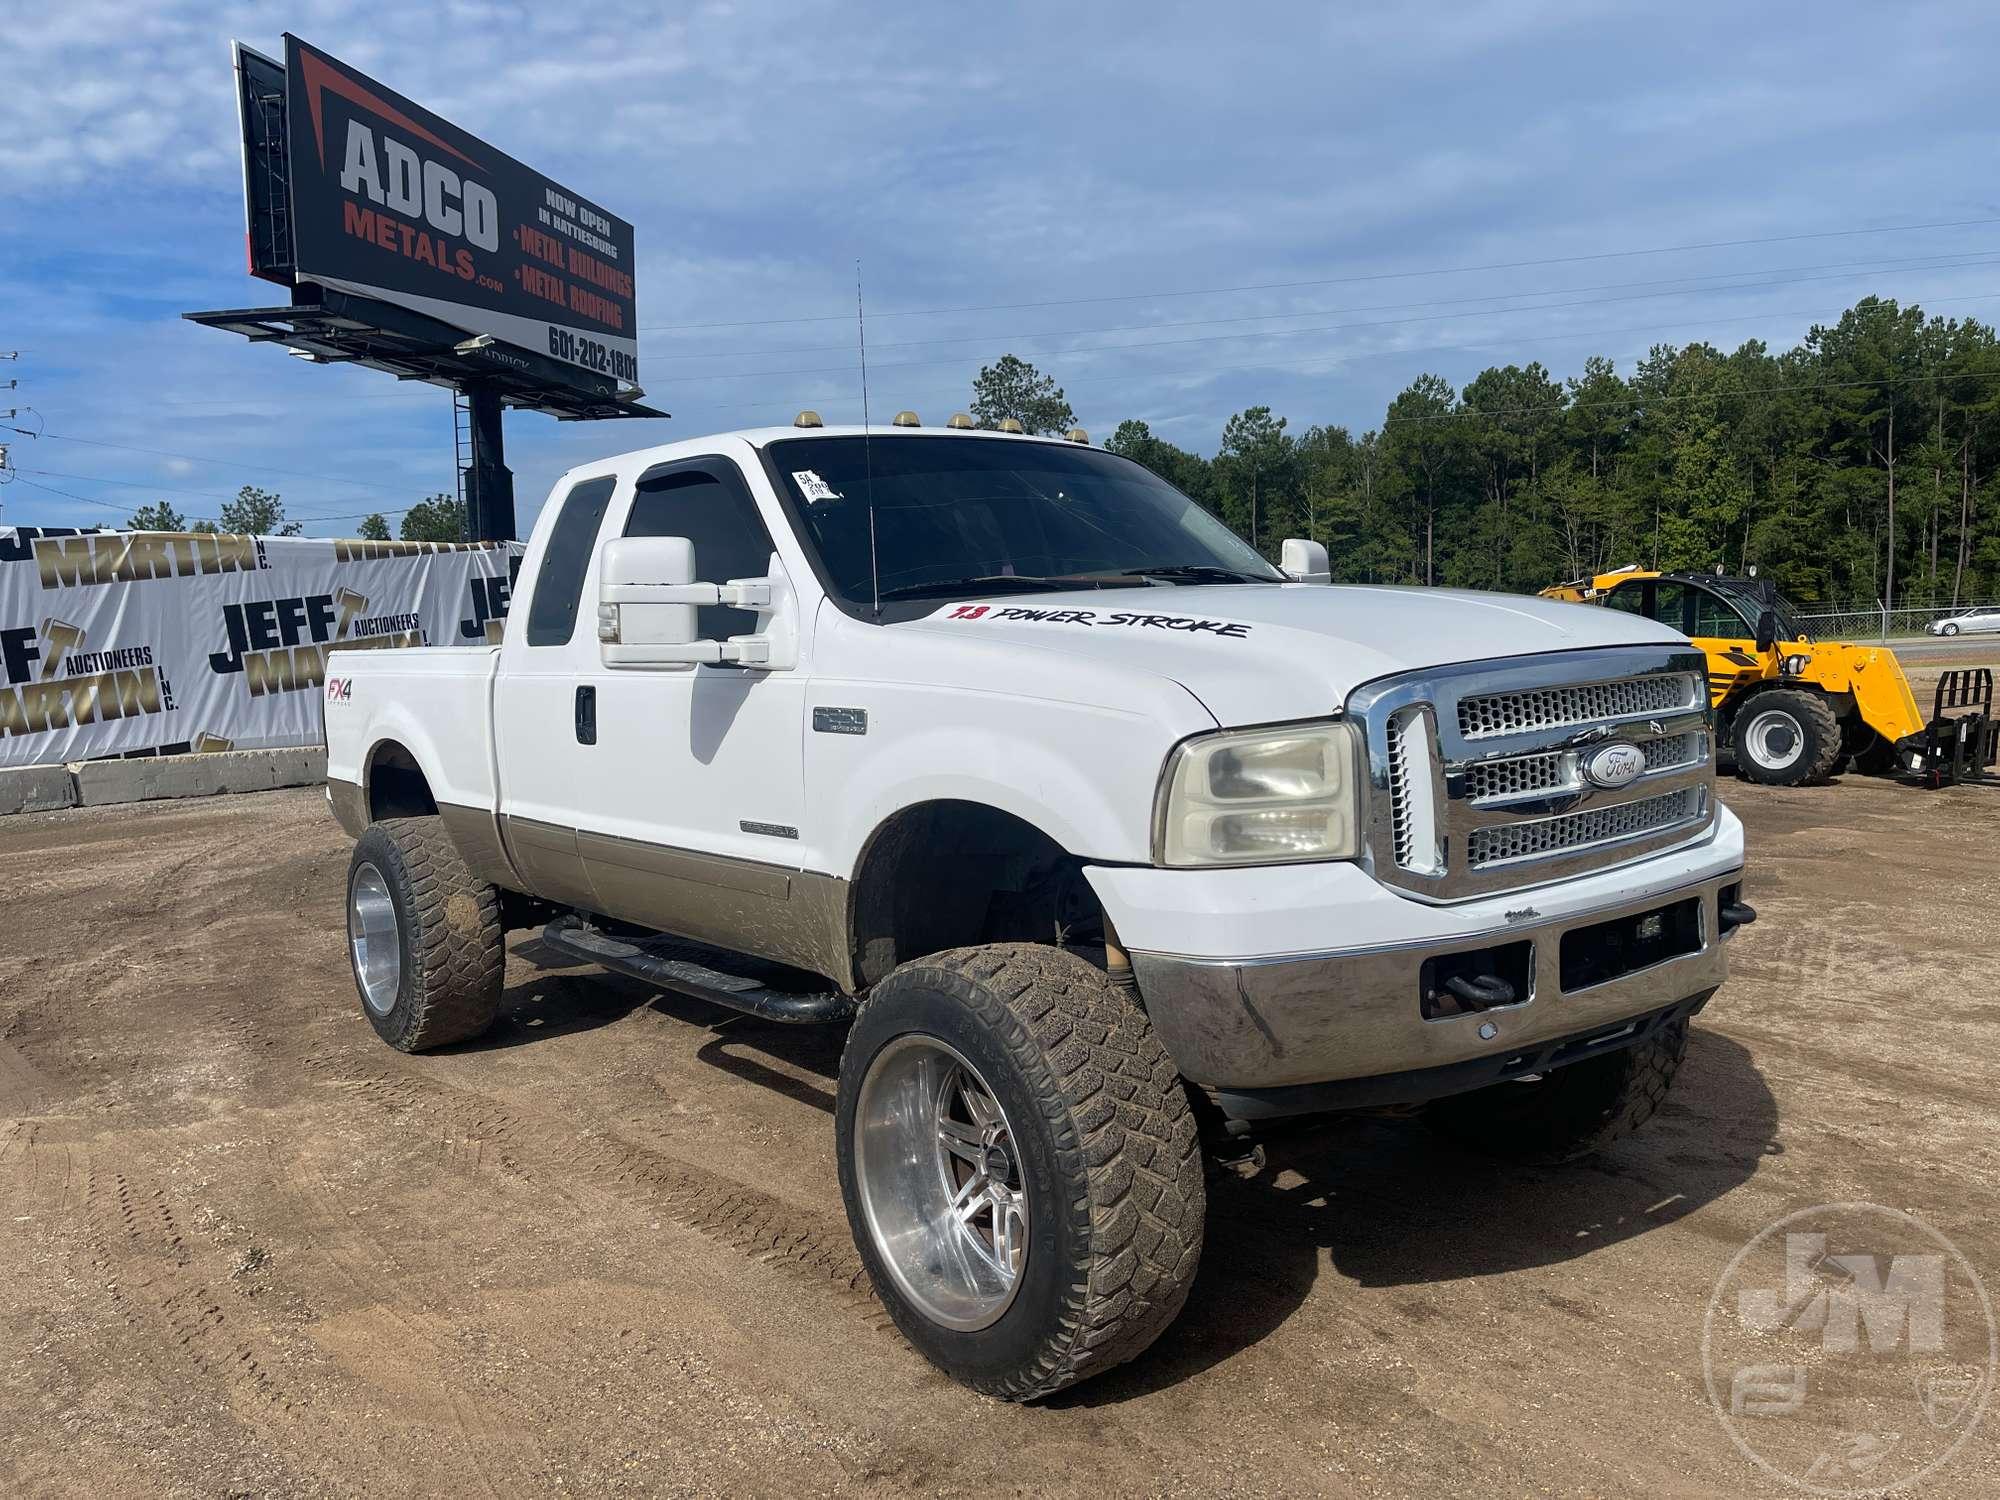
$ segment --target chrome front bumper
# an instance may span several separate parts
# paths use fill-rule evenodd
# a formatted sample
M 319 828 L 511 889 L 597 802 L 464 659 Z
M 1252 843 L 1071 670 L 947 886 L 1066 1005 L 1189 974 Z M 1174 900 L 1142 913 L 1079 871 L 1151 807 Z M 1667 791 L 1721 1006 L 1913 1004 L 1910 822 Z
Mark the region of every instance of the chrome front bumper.
M 1418 943 L 1261 960 L 1206 960 L 1134 951 L 1130 957 L 1147 1011 L 1183 1077 L 1239 1098 L 1239 1113 L 1293 1113 L 1313 1107 L 1306 1086 L 1353 1080 L 1381 1080 L 1370 1089 L 1327 1090 L 1324 1097 L 1386 1104 L 1399 1098 L 1395 1077 L 1409 1076 L 1402 1098 L 1417 1099 L 1481 1085 L 1479 1071 L 1460 1066 L 1529 1056 L 1555 1042 L 1597 1035 L 1628 1021 L 1706 998 L 1727 975 L 1719 893 L 1743 882 L 1740 868 L 1669 890 L 1540 923 L 1527 919 L 1446 942 Z M 1563 989 L 1562 939 L 1570 932 L 1667 908 L 1690 898 L 1698 898 L 1698 948 L 1603 981 Z M 1423 1014 L 1422 981 L 1426 961 L 1525 942 L 1530 945 L 1527 994 L 1508 1006 L 1432 1019 Z M 1257 1109 L 1259 1091 L 1276 1094 Z

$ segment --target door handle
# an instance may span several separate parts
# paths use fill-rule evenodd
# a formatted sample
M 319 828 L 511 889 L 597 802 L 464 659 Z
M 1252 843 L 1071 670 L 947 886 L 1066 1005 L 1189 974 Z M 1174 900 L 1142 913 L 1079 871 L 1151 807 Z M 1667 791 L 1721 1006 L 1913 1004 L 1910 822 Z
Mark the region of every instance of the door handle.
M 578 744 L 593 745 L 597 742 L 597 728 L 595 686 L 586 685 L 575 688 L 575 733 Z

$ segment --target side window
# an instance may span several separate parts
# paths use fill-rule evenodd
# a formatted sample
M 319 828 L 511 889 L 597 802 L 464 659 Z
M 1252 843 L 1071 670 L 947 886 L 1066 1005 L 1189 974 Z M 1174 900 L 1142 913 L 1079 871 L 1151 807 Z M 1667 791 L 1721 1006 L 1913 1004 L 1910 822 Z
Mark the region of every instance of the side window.
M 1688 592 L 1687 586 L 1679 582 L 1660 580 L 1655 585 L 1652 618 L 1673 629 L 1688 635 L 1690 622 L 1687 617 Z
M 1754 631 L 1730 602 L 1707 589 L 1693 589 L 1692 593 L 1694 612 L 1693 626 L 1689 633 L 1696 637 L 1732 639 L 1754 637 Z
M 729 483 L 704 470 L 683 470 L 641 480 L 624 532 L 627 537 L 683 536 L 693 543 L 697 581 L 721 584 L 733 579 L 764 577 L 774 545 L 751 496 L 741 483 Z M 718 639 L 752 633 L 756 627 L 756 612 L 717 605 L 698 611 L 698 628 L 702 639 Z
M 547 541 L 530 603 L 526 642 L 531 647 L 567 645 L 571 640 L 578 612 L 579 596 L 601 525 L 616 483 L 614 476 L 581 481 L 569 491 Z
M 1636 614 L 1644 614 L 1644 583 L 1632 582 L 1615 587 L 1603 600 L 1606 607 Z

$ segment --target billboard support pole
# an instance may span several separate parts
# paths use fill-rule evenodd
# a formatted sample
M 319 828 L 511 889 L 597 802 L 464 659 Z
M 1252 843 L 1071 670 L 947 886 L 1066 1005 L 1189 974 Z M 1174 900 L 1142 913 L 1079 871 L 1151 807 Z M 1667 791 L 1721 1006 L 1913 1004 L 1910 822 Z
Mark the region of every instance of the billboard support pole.
M 466 476 L 466 539 L 470 541 L 507 541 L 516 539 L 513 475 L 504 463 L 503 404 L 500 391 L 488 385 L 467 383 L 462 389 L 470 413 L 471 461 Z

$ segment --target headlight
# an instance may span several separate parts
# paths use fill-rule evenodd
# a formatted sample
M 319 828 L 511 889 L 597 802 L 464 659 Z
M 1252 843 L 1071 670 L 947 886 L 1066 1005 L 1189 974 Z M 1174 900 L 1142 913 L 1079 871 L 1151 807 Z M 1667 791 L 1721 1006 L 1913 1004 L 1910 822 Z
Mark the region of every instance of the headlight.
M 1359 851 L 1359 739 L 1350 723 L 1333 722 L 1211 734 L 1190 740 L 1175 748 L 1166 769 L 1155 834 L 1156 856 L 1168 866 L 1271 863 L 1355 858 Z

